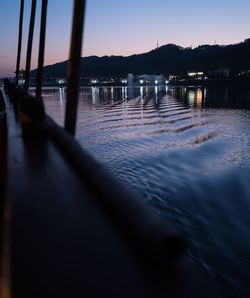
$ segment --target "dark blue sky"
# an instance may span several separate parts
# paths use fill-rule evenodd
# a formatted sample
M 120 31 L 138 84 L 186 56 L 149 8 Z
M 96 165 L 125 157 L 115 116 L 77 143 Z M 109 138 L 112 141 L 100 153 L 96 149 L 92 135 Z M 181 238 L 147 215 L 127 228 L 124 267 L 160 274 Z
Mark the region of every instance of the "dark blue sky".
M 150 0 L 89 0 L 87 6 L 86 24 L 84 38 L 83 55 L 128 55 L 148 51 L 155 47 L 158 39 L 160 45 L 168 43 L 175 43 L 182 46 L 196 46 L 202 44 L 211 44 L 215 41 L 219 44 L 236 43 L 250 37 L 250 0 L 211 0 L 207 1 L 199 0 Z M 48 11 L 48 27 L 45 65 L 68 59 L 68 54 L 73 0 L 49 0 Z M 1 36 L 0 55 L 0 75 L 11 75 L 15 67 L 19 10 L 19 0 L 1 0 L 0 19 Z M 25 0 L 25 13 L 24 34 L 23 53 L 25 53 L 31 0 Z M 36 34 L 32 66 L 36 68 L 37 60 L 37 53 L 39 22 L 37 18 L 35 36 Z M 38 1 L 37 17 L 40 13 L 40 0 Z M 22 61 L 23 66 L 25 60 L 23 54 Z

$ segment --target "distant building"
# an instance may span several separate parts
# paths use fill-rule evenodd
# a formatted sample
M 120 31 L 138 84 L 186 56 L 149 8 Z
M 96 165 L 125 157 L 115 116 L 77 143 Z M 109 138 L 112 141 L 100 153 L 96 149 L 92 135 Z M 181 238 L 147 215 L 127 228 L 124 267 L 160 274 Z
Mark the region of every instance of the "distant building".
M 179 79 L 179 76 L 177 75 L 169 75 L 168 80 L 171 81 L 171 80 L 175 80 Z
M 198 72 L 187 72 L 188 77 L 193 78 L 203 78 L 204 74 L 204 72 L 200 71 Z
M 148 74 L 138 75 L 134 76 L 133 74 L 128 74 L 127 81 L 128 85 L 161 85 L 166 83 L 166 80 L 164 76 L 162 75 L 146 75 Z
M 208 71 L 208 76 L 211 78 L 228 78 L 230 75 L 230 68 L 221 68 L 217 69 Z

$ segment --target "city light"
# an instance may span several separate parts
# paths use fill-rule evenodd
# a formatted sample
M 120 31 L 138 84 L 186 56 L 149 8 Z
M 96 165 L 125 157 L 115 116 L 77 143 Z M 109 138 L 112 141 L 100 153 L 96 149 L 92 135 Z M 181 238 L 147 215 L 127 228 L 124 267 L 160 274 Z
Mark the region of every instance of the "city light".
M 64 79 L 60 79 L 56 82 L 58 82 L 58 84 L 64 84 L 66 81 Z
M 188 72 L 188 76 L 192 77 L 197 76 L 202 76 L 205 74 L 202 72 Z

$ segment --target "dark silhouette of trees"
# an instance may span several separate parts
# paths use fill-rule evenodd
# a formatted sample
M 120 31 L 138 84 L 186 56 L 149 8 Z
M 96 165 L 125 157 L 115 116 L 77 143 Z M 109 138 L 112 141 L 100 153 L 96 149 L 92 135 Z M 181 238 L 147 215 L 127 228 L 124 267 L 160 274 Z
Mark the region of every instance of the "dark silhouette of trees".
M 127 76 L 128 73 L 141 74 L 145 73 L 150 74 L 161 74 L 165 75 L 172 74 L 184 74 L 188 71 L 202 71 L 206 72 L 210 70 L 221 68 L 229 68 L 236 73 L 241 70 L 250 69 L 250 38 L 241 43 L 226 46 L 212 45 L 202 45 L 193 49 L 189 48 L 185 48 L 172 44 L 165 45 L 159 48 L 146 53 L 126 57 L 120 56 L 105 56 L 101 57 L 93 56 L 86 57 L 81 59 L 81 77 L 122 77 Z M 44 77 L 66 77 L 67 73 L 67 61 L 45 67 L 44 72 Z M 34 77 L 36 74 L 36 69 L 31 73 Z

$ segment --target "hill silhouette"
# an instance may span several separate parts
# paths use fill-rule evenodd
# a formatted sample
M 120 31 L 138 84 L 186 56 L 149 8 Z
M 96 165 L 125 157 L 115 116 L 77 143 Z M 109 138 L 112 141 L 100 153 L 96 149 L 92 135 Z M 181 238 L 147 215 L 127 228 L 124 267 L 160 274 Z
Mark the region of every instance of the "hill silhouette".
M 93 56 L 85 57 L 81 59 L 81 77 L 125 77 L 128 73 L 141 74 L 145 73 L 150 74 L 181 74 L 190 71 L 205 71 L 226 67 L 236 71 L 250 69 L 250 38 L 243 42 L 236 44 L 223 46 L 217 45 L 201 45 L 194 49 L 181 47 L 174 44 L 168 44 L 160 47 L 149 52 L 125 57 L 123 56 L 105 56 L 101 57 Z M 66 77 L 67 73 L 67 67 L 68 61 L 63 62 L 50 65 L 44 67 L 44 75 L 46 78 L 50 77 Z M 32 74 L 33 78 L 36 74 L 36 70 L 32 70 Z

